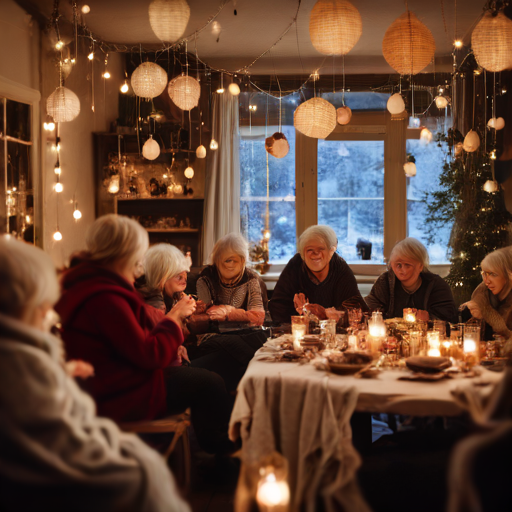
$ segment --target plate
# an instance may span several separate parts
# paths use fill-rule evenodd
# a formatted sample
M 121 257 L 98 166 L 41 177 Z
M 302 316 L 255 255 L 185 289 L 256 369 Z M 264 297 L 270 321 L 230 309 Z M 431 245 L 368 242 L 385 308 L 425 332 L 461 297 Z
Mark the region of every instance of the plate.
M 406 366 L 411 370 L 415 372 L 424 373 L 437 373 L 443 371 L 451 366 L 451 362 L 449 358 L 443 357 L 415 356 L 406 359 Z
M 329 362 L 328 364 L 331 372 L 341 375 L 349 375 L 354 374 L 368 366 L 368 364 L 355 364 L 339 363 L 335 363 Z

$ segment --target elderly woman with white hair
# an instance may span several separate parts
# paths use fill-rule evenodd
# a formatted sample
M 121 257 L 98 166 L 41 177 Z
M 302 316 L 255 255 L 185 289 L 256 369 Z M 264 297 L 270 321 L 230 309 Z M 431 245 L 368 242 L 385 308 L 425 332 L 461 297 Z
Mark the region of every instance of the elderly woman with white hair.
M 403 308 L 411 308 L 416 310 L 416 317 L 420 320 L 438 319 L 446 321 L 455 322 L 457 318 L 457 309 L 449 286 L 444 279 L 428 270 L 429 260 L 428 252 L 423 244 L 415 238 L 408 237 L 396 244 L 392 250 L 389 263 L 389 270 L 380 275 L 365 300 L 370 309 L 382 311 L 384 318 L 403 317 Z
M 254 325 L 262 325 L 265 317 L 264 303 L 267 299 L 262 292 L 259 276 L 254 272 L 246 268 L 246 263 L 248 259 L 248 243 L 242 235 L 235 233 L 230 233 L 219 239 L 215 245 L 211 255 L 212 264 L 203 269 L 197 282 L 197 290 L 198 298 L 207 305 L 207 313 L 211 320 L 242 322 L 249 322 Z
M 481 273 L 483 282 L 475 289 L 470 300 L 465 304 L 469 309 L 473 317 L 484 320 L 494 333 L 502 335 L 508 338 L 512 338 L 512 251 L 509 246 L 492 252 L 481 261 Z
M 276 285 L 269 303 L 269 309 L 274 323 L 290 323 L 292 315 L 303 314 L 306 304 L 308 310 L 321 318 L 327 318 L 326 308 L 342 309 L 348 306 L 353 307 L 361 307 L 366 310 L 366 306 L 358 289 L 354 274 L 343 258 L 336 254 L 337 240 L 334 230 L 328 226 L 322 225 L 315 225 L 306 229 L 299 238 L 299 252 L 288 263 L 282 272 Z
M 97 417 L 94 403 L 90 396 L 83 392 L 68 374 L 64 363 L 62 341 L 50 333 L 52 308 L 60 295 L 55 268 L 49 256 L 39 249 L 14 239 L 0 236 L 0 408 L 0 481 L 0 510 L 77 511 L 104 510 L 121 512 L 127 510 L 144 512 L 167 510 L 186 512 L 189 508 L 176 491 L 173 479 L 162 458 L 134 435 L 123 433 L 109 420 Z

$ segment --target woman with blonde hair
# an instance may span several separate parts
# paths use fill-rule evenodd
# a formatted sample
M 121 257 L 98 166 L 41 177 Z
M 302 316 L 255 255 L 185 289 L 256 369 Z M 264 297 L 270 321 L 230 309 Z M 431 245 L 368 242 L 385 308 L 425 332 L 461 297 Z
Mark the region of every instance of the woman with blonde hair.
M 387 271 L 380 275 L 365 300 L 370 309 L 382 311 L 384 318 L 403 317 L 403 308 L 411 308 L 416 310 L 416 315 L 419 320 L 427 321 L 432 318 L 453 322 L 457 319 L 457 311 L 451 290 L 445 280 L 428 270 L 429 258 L 426 248 L 420 241 L 409 236 L 396 244 L 392 250 Z
M 62 341 L 50 333 L 52 308 L 60 295 L 55 268 L 50 257 L 39 248 L 0 235 L 0 413 L 2 419 L 0 426 L 0 509 L 6 511 L 36 510 L 41 511 L 84 511 L 96 510 L 148 512 L 166 510 L 177 512 L 188 512 L 189 508 L 176 491 L 174 481 L 162 458 L 134 435 L 120 432 L 114 423 L 96 415 L 95 405 L 90 396 L 82 391 L 68 374 L 64 363 Z
M 482 283 L 474 291 L 470 300 L 465 304 L 470 310 L 473 317 L 484 320 L 492 329 L 494 333 L 502 335 L 508 338 L 512 337 L 512 252 L 510 246 L 491 252 L 481 262 Z

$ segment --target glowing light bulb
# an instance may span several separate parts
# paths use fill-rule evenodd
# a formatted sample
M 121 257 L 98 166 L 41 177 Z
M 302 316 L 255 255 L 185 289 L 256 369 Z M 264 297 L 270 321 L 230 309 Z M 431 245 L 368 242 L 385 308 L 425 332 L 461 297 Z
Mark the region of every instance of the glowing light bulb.
M 55 47 L 57 50 L 61 50 L 63 48 L 64 44 L 61 40 L 58 40 L 56 44 L 55 43 Z
M 489 157 L 491 158 L 489 159 L 495 160 L 496 158 L 496 151 L 494 148 L 490 153 Z
M 229 92 L 234 96 L 238 96 L 240 93 L 240 88 L 237 83 L 232 82 L 228 87 Z
M 221 26 L 219 22 L 218 21 L 214 21 L 211 27 L 212 33 L 214 36 L 218 36 L 220 34 L 221 30 Z
M 56 241 L 61 241 L 63 237 L 62 236 L 61 232 L 58 229 L 53 235 L 53 239 Z
M 88 56 L 88 59 L 92 61 L 94 58 L 94 53 L 92 52 L 90 52 Z
M 103 72 L 103 76 L 105 79 L 109 79 L 111 76 L 109 72 L 107 71 L 106 70 L 104 74 Z
M 75 209 L 73 213 L 73 216 L 75 220 L 79 220 L 82 216 L 82 214 L 79 209 Z
M 200 145 L 196 150 L 196 154 L 197 158 L 205 158 L 206 156 L 206 149 L 204 145 Z
M 216 140 L 212 138 L 210 145 L 210 149 L 213 150 L 217 150 L 218 148 L 218 144 Z
M 257 106 L 255 105 L 249 105 L 249 110 L 254 112 L 257 111 Z
M 218 94 L 223 94 L 225 90 L 223 87 L 218 88 L 216 91 Z
M 126 79 L 124 83 L 120 88 L 120 90 L 123 94 L 128 92 L 129 88 Z
M 435 101 L 437 108 L 441 109 L 446 108 L 448 104 L 448 99 L 444 96 L 440 95 L 435 98 Z
M 184 174 L 187 179 L 192 179 L 194 176 L 194 172 L 193 168 L 189 166 L 185 169 Z
M 60 175 L 61 173 L 60 163 L 59 165 L 58 162 L 55 166 L 54 171 L 56 175 Z
M 455 40 L 454 42 L 454 46 L 457 48 L 462 48 L 463 44 L 462 40 Z
M 88 14 L 90 11 L 90 7 L 87 5 L 83 5 L 81 11 L 83 12 L 81 13 Z
M 57 182 L 54 186 L 54 188 L 55 192 L 60 193 L 63 191 L 63 185 L 59 182 Z

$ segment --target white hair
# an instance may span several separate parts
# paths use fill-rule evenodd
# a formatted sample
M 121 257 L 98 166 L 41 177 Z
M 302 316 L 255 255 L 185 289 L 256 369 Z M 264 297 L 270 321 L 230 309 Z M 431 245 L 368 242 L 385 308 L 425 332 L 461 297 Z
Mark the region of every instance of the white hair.
M 229 233 L 218 240 L 214 247 L 210 257 L 211 262 L 218 267 L 223 255 L 228 251 L 233 251 L 236 255 L 241 257 L 244 265 L 248 261 L 249 255 L 249 246 L 247 241 L 240 233 Z
M 390 264 L 396 259 L 400 257 L 405 257 L 416 261 L 422 264 L 424 270 L 428 270 L 429 262 L 429 256 L 426 247 L 418 240 L 412 237 L 408 237 L 397 243 L 393 248 L 390 255 L 389 262 Z
M 109 214 L 98 218 L 88 229 L 86 235 L 86 246 L 92 260 L 96 261 L 101 264 L 105 264 L 115 262 L 124 262 L 129 265 L 134 264 L 141 258 L 147 250 L 149 245 L 149 239 L 147 231 L 136 221 L 127 217 L 113 214 Z
M 56 274 L 56 269 L 50 256 L 40 249 L 32 245 L 17 240 L 10 235 L 0 236 L 0 313 L 22 320 L 30 316 L 36 308 L 44 304 L 51 307 L 56 303 L 59 297 L 59 287 Z
M 182 252 L 176 247 L 167 243 L 160 243 L 150 247 L 146 253 L 144 264 L 146 282 L 147 288 L 161 290 L 167 280 L 176 276 L 184 271 L 189 271 L 190 269 L 186 259 Z
M 309 227 L 300 235 L 298 244 L 299 252 L 304 261 L 304 253 L 306 245 L 313 239 L 319 239 L 323 241 L 329 250 L 332 249 L 336 250 L 337 246 L 337 239 L 335 231 L 330 227 L 326 225 L 314 225 Z
M 482 270 L 492 271 L 506 279 L 508 287 L 512 284 L 512 252 L 511 247 L 506 247 L 494 251 L 485 256 L 481 263 Z

